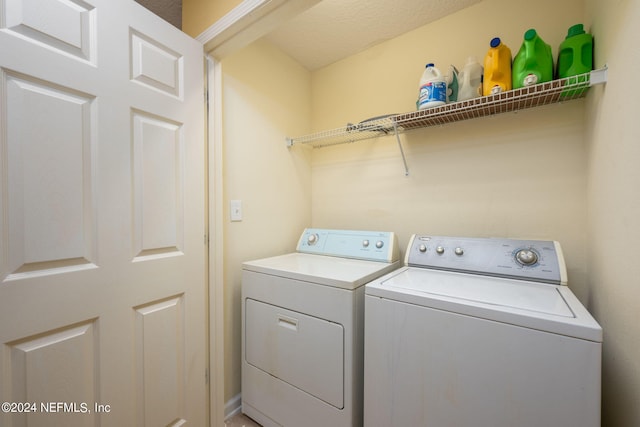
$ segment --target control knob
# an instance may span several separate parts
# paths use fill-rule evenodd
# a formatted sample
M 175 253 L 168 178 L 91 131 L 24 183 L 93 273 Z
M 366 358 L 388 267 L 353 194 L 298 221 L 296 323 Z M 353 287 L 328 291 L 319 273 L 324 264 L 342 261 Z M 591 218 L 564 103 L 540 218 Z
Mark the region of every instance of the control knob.
M 376 242 L 376 248 L 380 249 L 384 246 L 384 242 L 380 240 Z
M 442 246 L 437 246 L 436 249 L 436 254 L 437 252 L 440 256 L 441 255 L 445 252 L 445 248 Z
M 518 262 L 523 265 L 531 265 L 535 264 L 538 260 L 537 254 L 533 251 L 529 249 L 522 249 L 517 252 L 515 257 Z
M 317 242 L 319 238 L 318 234 L 310 234 L 307 239 L 307 243 L 311 246 L 315 245 Z
M 364 241 L 363 239 L 362 246 L 366 248 L 367 247 L 368 247 L 370 243 L 369 240 L 365 239 Z

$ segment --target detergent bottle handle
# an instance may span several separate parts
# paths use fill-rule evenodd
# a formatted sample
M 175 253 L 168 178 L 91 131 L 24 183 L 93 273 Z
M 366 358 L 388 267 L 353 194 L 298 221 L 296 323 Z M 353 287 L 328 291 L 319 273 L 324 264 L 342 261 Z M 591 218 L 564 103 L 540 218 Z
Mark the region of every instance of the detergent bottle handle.
M 535 38 L 531 40 L 524 40 L 525 54 L 525 68 L 528 69 L 535 68 L 535 57 L 536 59 L 535 50 Z
M 493 76 L 498 75 L 498 70 L 499 72 L 498 66 L 498 62 L 495 58 L 499 57 L 499 47 L 497 47 L 492 49 L 491 54 L 491 71 Z
M 464 69 L 460 74 L 459 77 L 463 77 L 461 78 L 463 85 L 467 86 L 470 85 L 471 81 L 471 72 L 468 70 Z

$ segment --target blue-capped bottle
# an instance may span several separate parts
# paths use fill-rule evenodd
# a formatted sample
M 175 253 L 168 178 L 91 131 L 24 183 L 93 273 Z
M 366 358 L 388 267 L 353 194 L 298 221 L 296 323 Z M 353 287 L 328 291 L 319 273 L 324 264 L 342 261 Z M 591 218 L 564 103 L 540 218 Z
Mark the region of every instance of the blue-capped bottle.
M 418 109 L 424 109 L 444 105 L 447 99 L 447 84 L 445 78 L 432 62 L 427 64 L 420 80 L 418 101 L 417 104 Z
M 486 96 L 508 91 L 512 89 L 512 60 L 510 48 L 504 44 L 498 36 L 491 40 L 489 49 L 484 61 L 483 94 Z

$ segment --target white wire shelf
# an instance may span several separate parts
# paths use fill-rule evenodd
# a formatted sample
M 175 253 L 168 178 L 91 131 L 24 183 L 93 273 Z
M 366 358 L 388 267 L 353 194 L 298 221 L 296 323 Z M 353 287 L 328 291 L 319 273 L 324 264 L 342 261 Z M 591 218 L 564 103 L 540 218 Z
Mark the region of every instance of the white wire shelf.
M 340 128 L 315 133 L 299 137 L 286 139 L 290 147 L 297 144 L 307 145 L 316 148 L 359 141 L 387 135 L 394 135 L 411 130 L 450 123 L 464 120 L 495 115 L 550 104 L 563 102 L 584 97 L 591 86 L 606 83 L 607 67 L 587 73 L 517 89 L 501 93 L 448 104 L 423 110 L 377 117 L 355 124 L 349 124 Z

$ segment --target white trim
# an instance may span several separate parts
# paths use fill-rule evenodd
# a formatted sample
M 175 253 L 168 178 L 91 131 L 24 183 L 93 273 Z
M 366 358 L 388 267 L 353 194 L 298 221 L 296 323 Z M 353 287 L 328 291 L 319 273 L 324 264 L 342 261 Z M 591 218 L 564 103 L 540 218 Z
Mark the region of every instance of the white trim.
M 205 52 L 216 58 L 221 59 L 267 34 L 287 20 L 295 16 L 319 2 L 321 0 L 245 0 L 195 38 L 204 45 Z
M 225 403 L 224 412 L 225 410 L 225 421 L 232 417 L 240 413 L 242 408 L 241 392 Z
M 204 50 L 207 55 L 206 63 L 208 104 L 207 119 L 208 195 L 208 226 L 209 248 L 208 276 L 209 294 L 209 377 L 210 427 L 225 427 L 224 419 L 229 415 L 237 413 L 241 408 L 241 400 L 239 394 L 225 404 L 224 399 L 225 378 L 224 371 L 224 262 L 223 231 L 224 231 L 222 198 L 223 190 L 223 172 L 222 157 L 223 150 L 222 123 L 222 72 L 219 60 L 263 36 L 287 20 L 316 4 L 321 0 L 245 0 L 196 38 L 204 45 Z
M 223 246 L 223 225 L 222 196 L 223 192 L 222 143 L 222 80 L 220 63 L 208 55 L 206 59 L 208 105 L 207 116 L 208 193 L 209 279 L 209 370 L 210 374 L 209 391 L 211 414 L 210 423 L 211 427 L 224 427 L 224 354 L 224 290 L 223 271 L 224 267 Z
M 258 39 L 288 19 L 319 2 L 321 0 L 245 0 L 196 38 L 204 45 L 204 50 L 207 55 L 206 62 L 208 105 L 207 117 L 208 199 L 208 227 L 209 249 L 208 276 L 209 296 L 209 377 L 210 427 L 225 427 L 224 419 L 229 415 L 237 413 L 241 408 L 240 395 L 235 396 L 226 405 L 224 401 L 225 376 L 224 369 L 224 262 L 223 231 L 224 231 L 222 198 L 223 190 L 223 177 L 222 152 L 223 148 L 222 125 L 222 76 L 220 59 Z
M 560 285 L 568 285 L 568 278 L 566 265 L 562 249 L 558 241 L 553 241 L 556 252 L 558 260 L 560 273 Z
M 272 0 L 245 0 L 224 16 L 209 27 L 195 38 L 203 44 L 205 44 L 221 34 L 230 28 L 238 22 L 251 14 L 255 14 L 259 9 L 267 4 L 272 2 Z

